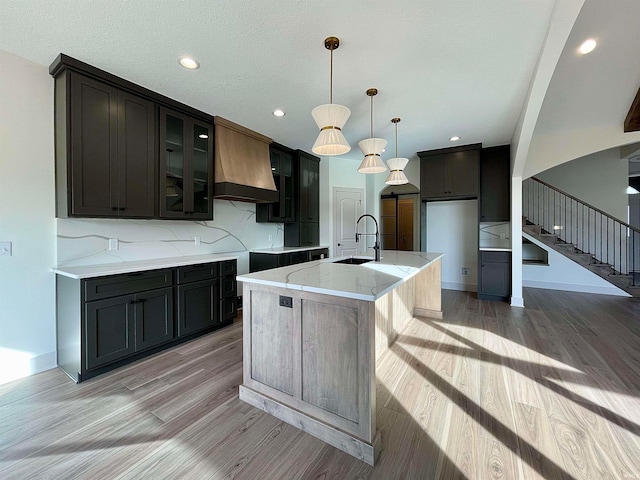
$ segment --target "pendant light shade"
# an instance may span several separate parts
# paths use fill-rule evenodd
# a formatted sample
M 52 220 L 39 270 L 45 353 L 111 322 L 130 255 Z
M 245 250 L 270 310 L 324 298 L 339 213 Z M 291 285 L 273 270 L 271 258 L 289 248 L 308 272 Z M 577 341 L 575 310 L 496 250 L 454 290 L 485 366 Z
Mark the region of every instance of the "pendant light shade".
M 336 37 L 327 37 L 325 40 L 325 48 L 331 51 L 330 70 L 330 103 L 318 106 L 313 109 L 311 113 L 320 131 L 317 139 L 312 148 L 312 152 L 318 155 L 325 156 L 332 156 L 341 155 L 350 151 L 351 147 L 342 133 L 342 129 L 349 117 L 351 113 L 350 109 L 341 105 L 333 104 L 332 97 L 333 51 L 339 47 L 339 39 Z
M 340 155 L 349 152 L 351 148 L 341 130 L 351 114 L 351 110 L 344 106 L 336 104 L 324 104 L 314 108 L 311 113 L 316 123 L 320 129 L 319 135 L 312 148 L 313 152 L 319 155 L 328 156 Z
M 359 147 L 364 155 L 364 158 L 358 169 L 358 173 L 373 174 L 384 172 L 387 168 L 381 159 L 381 154 L 385 148 L 387 142 L 385 139 L 373 137 L 373 98 L 378 92 L 376 88 L 371 88 L 366 91 L 366 93 L 371 99 L 371 103 L 370 138 L 362 140 L 358 143 Z
M 384 183 L 388 185 L 396 185 L 407 184 L 408 180 L 403 170 L 410 160 L 406 158 L 398 158 L 397 148 L 398 146 L 397 131 L 400 118 L 395 117 L 390 121 L 395 124 L 395 128 L 396 144 L 395 149 L 396 157 L 387 160 L 387 164 L 389 168 L 390 172 Z
M 387 144 L 386 140 L 379 138 L 368 138 L 359 142 L 358 145 L 364 155 L 364 158 L 358 169 L 359 173 L 371 174 L 380 173 L 386 171 L 387 169 L 381 159 L 381 154 Z

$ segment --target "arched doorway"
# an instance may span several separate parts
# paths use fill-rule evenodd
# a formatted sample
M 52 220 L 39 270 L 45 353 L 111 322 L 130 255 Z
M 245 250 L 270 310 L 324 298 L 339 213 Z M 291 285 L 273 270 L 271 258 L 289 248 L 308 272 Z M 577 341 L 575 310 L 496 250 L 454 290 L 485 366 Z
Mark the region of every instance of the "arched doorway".
M 402 185 L 389 185 L 380 192 L 380 199 L 381 241 L 383 250 L 397 250 L 420 251 L 420 235 L 419 224 L 420 202 L 419 189 L 411 183 Z

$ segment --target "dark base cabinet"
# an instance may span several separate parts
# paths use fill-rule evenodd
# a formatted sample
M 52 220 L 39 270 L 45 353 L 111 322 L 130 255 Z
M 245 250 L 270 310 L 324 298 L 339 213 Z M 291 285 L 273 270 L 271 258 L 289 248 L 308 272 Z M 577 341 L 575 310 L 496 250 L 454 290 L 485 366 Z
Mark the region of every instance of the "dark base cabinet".
M 250 253 L 250 273 L 291 265 L 303 263 L 310 261 L 328 258 L 328 248 L 317 248 L 315 249 L 285 253 Z
M 495 251 L 480 251 L 479 255 L 478 298 L 484 300 L 489 300 L 508 301 L 511 294 L 511 252 Z
M 77 383 L 145 356 L 231 323 L 236 315 L 236 260 L 78 280 L 60 275 L 56 276 L 58 365 Z

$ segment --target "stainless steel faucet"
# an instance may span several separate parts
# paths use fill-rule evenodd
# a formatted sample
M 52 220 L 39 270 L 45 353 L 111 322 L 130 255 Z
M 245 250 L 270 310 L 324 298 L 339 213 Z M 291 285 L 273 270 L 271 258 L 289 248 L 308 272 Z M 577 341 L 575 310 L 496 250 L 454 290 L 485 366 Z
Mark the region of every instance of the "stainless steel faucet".
M 375 235 L 375 242 L 373 247 L 374 253 L 374 261 L 379 262 L 380 260 L 380 235 L 379 230 L 378 223 L 374 216 L 367 214 L 362 214 L 358 219 L 356 223 L 355 241 L 358 242 L 360 236 L 368 236 Z M 375 234 L 365 233 L 358 233 L 358 225 L 360 221 L 363 217 L 368 217 L 372 218 L 375 224 L 376 229 Z

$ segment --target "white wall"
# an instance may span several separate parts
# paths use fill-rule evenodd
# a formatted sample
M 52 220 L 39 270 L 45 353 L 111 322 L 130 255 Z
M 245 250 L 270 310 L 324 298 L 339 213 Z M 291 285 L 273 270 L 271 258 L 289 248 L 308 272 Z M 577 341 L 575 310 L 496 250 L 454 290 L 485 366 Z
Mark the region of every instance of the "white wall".
M 330 256 L 334 256 L 333 249 L 333 187 L 342 187 L 361 188 L 364 192 L 364 213 L 370 213 L 369 205 L 367 205 L 367 175 L 359 173 L 357 170 L 362 160 L 361 158 L 348 158 L 342 157 L 322 157 L 320 164 L 320 244 L 330 246 Z
M 427 208 L 426 231 L 427 251 L 434 252 L 441 252 L 445 254 L 442 260 L 442 287 L 448 289 L 471 291 L 477 291 L 477 259 L 478 243 L 477 200 L 464 200 L 459 201 L 427 202 Z M 462 266 L 470 268 L 470 276 L 461 276 Z
M 548 252 L 548 266 L 540 265 L 523 265 L 522 272 L 522 282 L 525 287 L 529 287 L 600 294 L 623 296 L 629 296 L 626 292 L 614 286 L 597 275 L 586 269 L 527 234 L 523 233 L 524 237 Z
M 557 166 L 536 175 L 536 177 L 619 219 L 626 221 L 628 200 L 626 189 L 628 185 L 628 160 L 620 158 L 619 148 L 614 148 L 601 152 L 597 152 Z
M 0 256 L 0 383 L 55 367 L 54 275 L 49 270 L 55 263 L 54 180 L 53 82 L 47 68 L 0 50 L 0 153 L 0 241 L 11 241 L 13 245 L 13 256 Z

